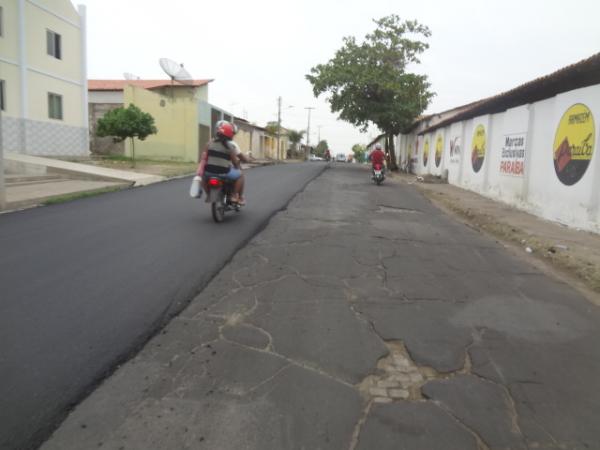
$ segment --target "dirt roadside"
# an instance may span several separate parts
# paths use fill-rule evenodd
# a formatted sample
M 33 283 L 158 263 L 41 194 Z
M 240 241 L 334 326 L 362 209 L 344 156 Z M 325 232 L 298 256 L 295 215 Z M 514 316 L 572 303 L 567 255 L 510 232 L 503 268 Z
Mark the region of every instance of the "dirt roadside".
M 418 189 L 433 203 L 441 209 L 454 216 L 464 223 L 491 236 L 520 258 L 524 258 L 544 272 L 548 273 L 578 289 L 588 300 L 600 306 L 600 235 L 571 228 L 539 218 L 510 206 L 449 184 L 418 182 L 415 175 L 393 174 L 392 179 L 397 182 L 414 185 Z

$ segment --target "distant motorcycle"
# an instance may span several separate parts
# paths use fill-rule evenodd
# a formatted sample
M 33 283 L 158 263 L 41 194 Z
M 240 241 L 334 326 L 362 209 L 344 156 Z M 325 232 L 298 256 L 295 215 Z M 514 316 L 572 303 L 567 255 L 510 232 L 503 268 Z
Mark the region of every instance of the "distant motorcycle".
M 372 179 L 377 185 L 379 185 L 384 181 L 385 177 L 383 170 L 383 168 L 381 164 L 375 164 L 373 168 L 373 172 Z
M 233 193 L 233 183 L 227 180 L 217 177 L 210 177 L 207 182 L 208 190 L 207 202 L 211 203 L 211 208 L 212 216 L 215 222 L 219 223 L 223 222 L 226 212 L 230 211 L 241 212 L 241 206 L 237 203 L 231 202 L 231 197 Z

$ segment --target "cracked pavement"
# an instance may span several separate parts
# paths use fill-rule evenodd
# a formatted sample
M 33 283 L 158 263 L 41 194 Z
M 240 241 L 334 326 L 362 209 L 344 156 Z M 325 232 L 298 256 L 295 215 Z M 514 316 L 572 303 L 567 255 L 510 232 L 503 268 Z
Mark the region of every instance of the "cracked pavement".
M 366 168 L 339 164 L 315 180 L 242 249 L 176 319 L 81 403 L 42 447 L 46 450 L 94 448 L 113 449 L 421 449 L 425 450 L 576 449 L 599 448 L 600 374 L 600 311 L 570 287 L 543 274 L 522 260 L 509 255 L 499 244 L 438 211 L 413 188 L 388 180 L 380 187 L 370 184 Z

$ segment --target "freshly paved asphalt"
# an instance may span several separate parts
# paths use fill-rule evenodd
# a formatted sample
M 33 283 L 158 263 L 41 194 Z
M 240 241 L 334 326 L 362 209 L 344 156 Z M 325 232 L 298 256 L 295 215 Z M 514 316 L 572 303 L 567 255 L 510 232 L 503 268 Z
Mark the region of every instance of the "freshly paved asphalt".
M 341 163 L 317 178 L 244 247 L 168 326 L 79 405 L 42 448 L 48 450 L 101 448 L 137 450 L 158 449 L 280 450 L 284 449 L 379 450 L 579 450 L 600 448 L 598 417 L 600 401 L 600 309 L 563 283 L 544 275 L 524 260 L 510 255 L 501 245 L 438 211 L 412 187 L 388 182 L 378 187 L 368 181 L 367 169 Z
M 324 169 L 324 163 L 306 163 L 255 168 L 246 172 L 248 205 L 242 213 L 228 215 L 222 225 L 213 223 L 208 205 L 201 201 L 190 199 L 187 193 L 190 179 L 177 180 L 53 206 L 0 215 L 0 449 L 20 449 L 38 445 L 64 416 L 68 409 L 77 402 L 101 379 L 143 343 L 161 325 L 188 302 L 246 241 L 262 228 L 273 213 L 284 207 L 295 194 Z

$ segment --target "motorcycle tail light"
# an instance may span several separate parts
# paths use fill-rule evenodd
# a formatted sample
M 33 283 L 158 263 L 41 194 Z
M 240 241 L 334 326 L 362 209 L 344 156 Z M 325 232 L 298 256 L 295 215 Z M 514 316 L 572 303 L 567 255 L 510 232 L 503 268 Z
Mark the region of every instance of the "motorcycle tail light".
M 210 178 L 208 184 L 212 187 L 217 187 L 222 185 L 222 181 L 216 178 Z

